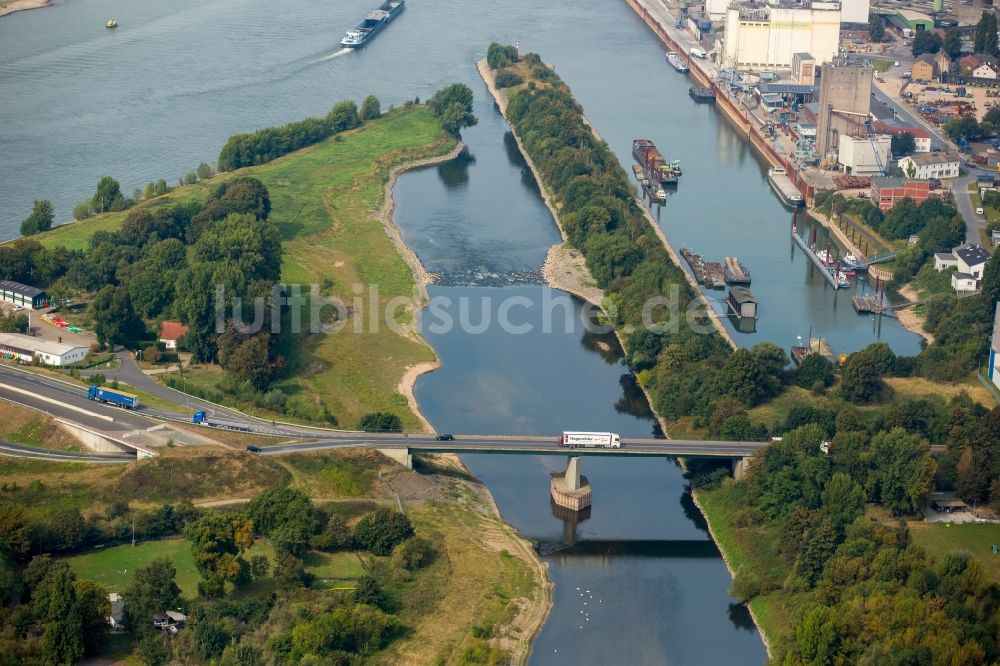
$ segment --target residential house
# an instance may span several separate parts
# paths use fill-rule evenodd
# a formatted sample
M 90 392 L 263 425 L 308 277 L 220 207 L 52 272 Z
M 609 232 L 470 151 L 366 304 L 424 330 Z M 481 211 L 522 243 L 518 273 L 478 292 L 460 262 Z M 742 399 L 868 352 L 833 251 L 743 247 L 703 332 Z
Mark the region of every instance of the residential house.
M 898 165 L 904 174 L 908 177 L 916 179 L 947 178 L 953 178 L 959 176 L 959 159 L 956 155 L 938 152 L 936 153 L 925 153 L 904 157 L 898 161 Z
M 890 210 L 899 201 L 904 198 L 909 197 L 919 204 L 926 200 L 930 195 L 930 182 L 914 180 L 895 177 L 878 177 L 872 179 L 872 187 L 870 195 L 870 200 L 884 212 Z
M 981 65 L 982 63 L 976 55 L 969 54 L 962 57 L 958 60 L 960 72 L 971 74 L 971 72 Z
M 956 272 L 952 274 L 951 285 L 956 292 L 973 292 L 978 290 L 985 266 L 990 257 L 989 253 L 979 245 L 969 244 L 964 244 L 953 249 L 951 253 L 936 253 L 934 257 L 934 269 L 940 271 L 955 268 Z
M 167 349 L 177 350 L 177 342 L 189 331 L 188 327 L 178 322 L 170 321 L 164 321 L 161 325 L 158 341 L 163 342 Z
M 984 79 L 998 79 L 998 69 L 997 65 L 990 63 L 983 63 L 971 71 L 973 78 Z
M 939 73 L 936 66 L 936 62 L 932 55 L 928 53 L 924 53 L 914 62 L 911 68 L 911 75 L 913 80 L 918 81 L 932 81 Z

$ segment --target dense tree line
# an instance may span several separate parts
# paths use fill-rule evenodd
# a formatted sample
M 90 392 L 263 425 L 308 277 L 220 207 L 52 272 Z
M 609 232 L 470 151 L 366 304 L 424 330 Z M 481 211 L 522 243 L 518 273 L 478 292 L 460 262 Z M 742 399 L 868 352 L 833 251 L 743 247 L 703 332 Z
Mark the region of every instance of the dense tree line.
M 916 514 L 924 506 L 936 467 L 926 439 L 901 427 L 876 427 L 854 408 L 846 408 L 832 418 L 798 427 L 755 456 L 745 479 L 726 488 L 744 505 L 733 521 L 742 527 L 759 524 L 776 536 L 777 552 L 789 574 L 784 581 L 737 574 L 733 593 L 746 600 L 780 587 L 797 599 L 791 634 L 774 647 L 776 660 L 788 664 L 877 663 L 917 664 L 947 663 L 992 664 L 1000 654 L 994 622 L 1000 606 L 1000 590 L 985 581 L 978 565 L 966 555 L 954 555 L 935 562 L 911 542 L 905 523 L 882 525 L 863 516 L 866 503 L 880 504 L 897 516 Z M 965 399 L 952 402 L 950 419 L 958 419 Z M 820 445 L 828 440 L 828 454 Z
M 230 137 L 220 152 L 218 166 L 221 171 L 229 171 L 243 167 L 263 164 L 294 151 L 317 143 L 333 135 L 359 126 L 362 122 L 378 118 L 381 114 L 379 100 L 372 95 L 364 100 L 360 115 L 355 101 L 345 100 L 335 105 L 324 118 L 308 118 L 281 126 L 264 128 L 250 133 L 237 134 Z

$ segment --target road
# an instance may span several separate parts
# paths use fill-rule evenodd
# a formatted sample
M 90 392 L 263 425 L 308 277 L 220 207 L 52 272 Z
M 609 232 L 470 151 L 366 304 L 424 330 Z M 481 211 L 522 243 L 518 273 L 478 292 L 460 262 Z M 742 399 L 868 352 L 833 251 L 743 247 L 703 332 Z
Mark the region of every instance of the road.
M 102 454 L 45 449 L 24 446 L 0 440 L 0 456 L 63 462 L 81 462 L 88 463 L 121 464 L 134 462 L 136 457 L 127 453 L 117 454 Z

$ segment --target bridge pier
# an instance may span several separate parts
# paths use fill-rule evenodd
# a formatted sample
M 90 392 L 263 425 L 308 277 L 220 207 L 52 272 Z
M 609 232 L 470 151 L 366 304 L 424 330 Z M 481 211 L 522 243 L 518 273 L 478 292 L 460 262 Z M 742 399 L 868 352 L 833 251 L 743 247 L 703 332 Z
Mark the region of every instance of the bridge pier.
M 592 492 L 587 478 L 580 474 L 580 456 L 568 456 L 566 472 L 562 474 L 556 473 L 551 474 L 550 490 L 552 501 L 558 506 L 573 511 L 581 511 L 591 506 Z
M 392 447 L 380 448 L 376 447 L 376 450 L 383 455 L 402 465 L 407 469 L 413 470 L 412 451 L 408 448 Z
M 747 471 L 749 463 L 749 457 L 738 457 L 732 459 L 731 466 L 733 478 L 738 481 L 744 477 Z

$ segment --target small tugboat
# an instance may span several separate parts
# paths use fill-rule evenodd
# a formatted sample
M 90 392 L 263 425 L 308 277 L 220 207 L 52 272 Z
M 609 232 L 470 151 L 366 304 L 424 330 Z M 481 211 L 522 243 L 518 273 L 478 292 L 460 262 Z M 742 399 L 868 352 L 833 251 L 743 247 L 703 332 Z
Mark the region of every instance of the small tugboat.
M 675 70 L 681 73 L 688 73 L 689 69 L 688 67 L 681 57 L 675 51 L 670 51 L 666 53 L 666 60 Z
M 716 99 L 715 96 L 715 92 L 710 88 L 695 85 L 689 88 L 689 94 L 695 102 L 704 103 L 714 103 Z
M 114 29 L 118 27 L 118 22 L 116 18 L 112 17 L 106 23 L 106 28 L 110 29 Z

